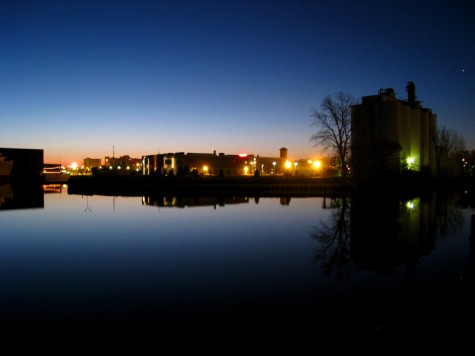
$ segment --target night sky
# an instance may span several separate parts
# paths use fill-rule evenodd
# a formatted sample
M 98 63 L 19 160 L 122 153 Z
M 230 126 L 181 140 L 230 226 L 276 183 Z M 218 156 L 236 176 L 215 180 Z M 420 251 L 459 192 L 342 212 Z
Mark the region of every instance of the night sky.
M 475 0 L 326 1 L 180 1 L 119 1 L 44 1 L 0 0 L 0 147 L 43 148 L 46 163 L 81 163 L 87 157 L 103 159 L 108 156 L 129 155 L 135 159 L 148 154 L 174 152 L 198 152 L 235 154 L 244 152 L 264 156 L 278 156 L 280 147 L 287 147 L 290 159 L 317 158 L 321 150 L 308 141 L 314 131 L 311 115 L 312 108 L 318 108 L 325 96 L 344 91 L 359 99 L 363 96 L 376 94 L 380 88 L 394 88 L 399 99 L 406 99 L 405 83 L 412 80 L 416 85 L 416 98 L 437 115 L 438 125 L 454 129 L 465 138 L 467 149 L 475 149 Z

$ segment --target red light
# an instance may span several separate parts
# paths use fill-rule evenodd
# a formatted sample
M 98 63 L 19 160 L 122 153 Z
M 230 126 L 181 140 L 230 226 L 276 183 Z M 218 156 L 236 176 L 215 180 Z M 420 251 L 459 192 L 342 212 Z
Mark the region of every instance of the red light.
M 249 155 L 246 153 L 241 153 L 237 155 L 240 157 L 246 157 Z

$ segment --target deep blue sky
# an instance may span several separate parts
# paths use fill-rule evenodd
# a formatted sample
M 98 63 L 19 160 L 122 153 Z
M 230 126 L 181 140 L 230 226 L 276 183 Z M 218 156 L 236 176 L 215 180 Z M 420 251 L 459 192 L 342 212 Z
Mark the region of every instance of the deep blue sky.
M 325 1 L 180 1 L 119 1 L 44 1 L 0 0 L 0 147 L 41 148 L 45 150 L 45 162 L 69 164 L 74 159 L 80 164 L 85 157 L 104 159 L 115 147 L 115 156 L 128 154 L 134 157 L 161 152 L 222 152 L 231 154 L 244 152 L 266 156 L 278 156 L 280 147 L 287 147 L 291 159 L 314 158 L 321 152 L 308 141 L 313 132 L 311 110 L 319 105 L 324 97 L 342 91 L 359 98 L 377 93 L 380 88 L 393 87 L 398 98 L 406 99 L 405 85 L 409 81 L 415 82 L 417 98 L 438 116 L 438 124 L 455 130 L 464 136 L 468 149 L 475 149 L 475 2 L 471 0 Z

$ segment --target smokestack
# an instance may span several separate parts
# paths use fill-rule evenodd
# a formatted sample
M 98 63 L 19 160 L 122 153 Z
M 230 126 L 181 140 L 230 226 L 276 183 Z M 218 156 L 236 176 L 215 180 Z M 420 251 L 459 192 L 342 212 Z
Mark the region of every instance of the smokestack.
M 407 99 L 410 104 L 415 103 L 416 99 L 415 90 L 415 84 L 411 81 L 407 83 L 406 88 L 408 95 L 408 99 Z

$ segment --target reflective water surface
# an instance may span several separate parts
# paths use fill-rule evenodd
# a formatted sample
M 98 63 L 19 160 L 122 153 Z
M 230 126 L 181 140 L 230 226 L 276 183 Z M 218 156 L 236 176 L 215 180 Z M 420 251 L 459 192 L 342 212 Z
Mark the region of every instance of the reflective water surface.
M 1 327 L 10 328 L 32 326 L 153 326 L 174 323 L 217 321 L 223 325 L 244 321 L 284 327 L 305 325 L 306 330 L 363 330 L 369 334 L 391 329 L 392 325 L 405 325 L 411 316 L 426 312 L 470 276 L 474 256 L 471 244 L 473 210 L 462 195 L 438 195 L 402 200 L 381 194 L 346 197 L 285 197 L 267 198 L 245 197 L 138 197 L 69 195 L 66 186 L 43 186 L 41 195 L 33 194 L 35 203 L 14 204 L 15 194 L 4 195 L 0 209 Z

